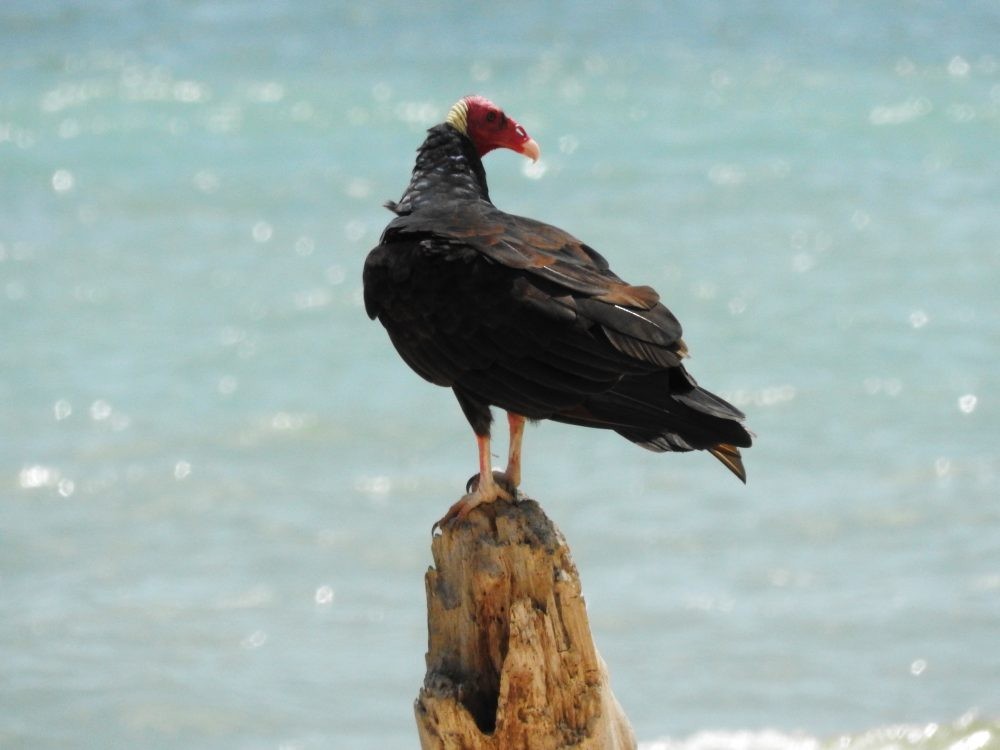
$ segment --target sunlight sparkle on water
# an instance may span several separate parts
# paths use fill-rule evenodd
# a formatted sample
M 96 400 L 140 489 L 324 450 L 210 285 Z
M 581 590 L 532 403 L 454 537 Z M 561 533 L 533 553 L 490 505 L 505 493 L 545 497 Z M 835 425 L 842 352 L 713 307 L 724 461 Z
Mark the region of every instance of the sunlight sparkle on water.
M 289 431 L 302 429 L 310 419 L 309 415 L 285 412 L 281 411 L 273 415 L 270 421 L 271 428 L 277 431 Z
M 53 406 L 53 414 L 56 421 L 61 421 L 69 417 L 72 413 L 72 406 L 66 399 L 59 399 Z
M 751 483 L 745 488 L 708 456 L 655 456 L 610 433 L 550 424 L 533 431 L 525 482 L 572 541 L 624 704 L 644 750 L 1000 750 L 994 693 L 1000 661 L 991 624 L 1000 595 L 998 484 L 990 346 L 1000 333 L 989 269 L 998 232 L 1000 68 L 990 3 L 942 4 L 782 3 L 757 13 L 721 2 L 572 7 L 506 3 L 483 15 L 409 5 L 159 3 L 153 28 L 142 4 L 95 0 L 85 3 L 19 3 L 0 120 L 0 167 L 8 197 L 0 227 L 0 306 L 6 305 L 3 374 L 7 502 L 0 507 L 0 547 L 15 563 L 2 568 L 1 622 L 19 637 L 0 640 L 5 696 L 0 732 L 34 748 L 56 741 L 69 714 L 97 747 L 155 745 L 404 747 L 413 744 L 413 672 L 421 667 L 427 530 L 474 468 L 463 417 L 447 391 L 421 382 L 363 310 L 361 269 L 411 174 L 416 147 L 460 95 L 482 92 L 504 107 L 542 144 L 542 161 L 491 154 L 484 168 L 505 208 L 592 238 L 627 280 L 655 285 L 692 330 L 692 375 L 743 411 L 761 438 L 745 455 Z M 309 710 L 316 683 L 353 698 Z M 506 427 L 497 423 L 493 453 L 505 461 Z M 626 491 L 625 513 L 600 501 Z M 122 697 L 121 685 L 142 684 L 142 694 Z M 757 340 L 770 356 L 744 356 Z
M 972 394 L 965 394 L 958 399 L 958 406 L 961 412 L 968 414 L 972 413 L 976 408 L 978 400 L 976 395 Z
M 362 178 L 352 178 L 348 184 L 346 190 L 348 196 L 353 198 L 362 199 L 369 197 L 372 191 L 372 185 L 370 181 Z
M 883 394 L 891 397 L 895 397 L 899 395 L 902 389 L 902 382 L 897 378 L 886 378 L 870 377 L 863 380 L 863 387 L 866 393 L 870 395 L 876 395 Z
M 337 265 L 329 266 L 324 273 L 326 279 L 329 284 L 335 286 L 343 283 L 346 277 L 346 272 L 342 266 Z
M 221 181 L 218 175 L 214 172 L 208 169 L 204 169 L 197 172 L 193 178 L 193 182 L 196 188 L 202 192 L 207 193 L 212 193 L 218 190 Z
M 392 480 L 387 476 L 364 476 L 359 478 L 355 482 L 355 489 L 366 494 L 379 496 L 388 494 L 392 487 Z
M 222 376 L 217 383 L 217 389 L 220 394 L 224 396 L 229 396 L 233 394 L 238 387 L 238 380 L 233 376 Z
M 315 250 L 315 241 L 311 237 L 303 235 L 297 238 L 294 244 L 294 249 L 297 254 L 303 257 L 311 256 Z
M 793 256 L 792 261 L 793 270 L 799 273 L 803 273 L 809 271 L 814 267 L 816 262 L 814 256 L 806 252 L 800 252 Z
M 569 155 L 575 152 L 579 145 L 579 141 L 576 136 L 570 134 L 559 137 L 558 142 L 558 146 L 560 153 Z
M 346 223 L 344 228 L 345 236 L 352 242 L 358 242 L 363 238 L 367 230 L 365 223 L 361 220 L 353 219 Z
M 250 84 L 247 92 L 248 98 L 259 103 L 276 103 L 281 101 L 285 95 L 285 88 L 281 83 L 270 81 Z
M 711 167 L 708 172 L 708 179 L 713 183 L 720 186 L 736 186 L 745 182 L 747 175 L 746 170 L 741 166 L 737 164 L 716 164 Z
M 871 215 L 863 210 L 857 209 L 851 213 L 850 221 L 853 227 L 858 230 L 861 231 L 867 228 L 871 222 Z
M 67 192 L 74 187 L 75 179 L 73 173 L 65 169 L 60 169 L 53 173 L 51 181 L 53 189 L 59 193 Z
M 544 161 L 540 160 L 536 162 L 526 161 L 522 167 L 522 174 L 530 179 L 539 180 L 544 176 L 548 169 L 547 165 Z
M 793 400 L 796 395 L 796 388 L 788 383 L 783 385 L 765 387 L 757 390 L 740 389 L 726 393 L 724 397 L 738 407 L 750 405 L 765 407 L 773 406 Z
M 296 309 L 303 310 L 315 309 L 325 307 L 330 304 L 332 298 L 330 294 L 326 289 L 317 288 L 298 292 L 294 296 L 294 304 Z
M 470 68 L 470 74 L 474 80 L 481 82 L 489 79 L 492 75 L 492 69 L 488 62 L 481 61 L 474 61 Z
M 267 641 L 268 637 L 266 633 L 258 629 L 241 640 L 241 647 L 247 650 L 253 650 L 262 647 Z
M 439 114 L 437 105 L 432 102 L 400 102 L 394 109 L 395 116 L 400 120 L 407 123 L 423 126 L 430 126 L 436 121 Z
M 904 102 L 888 105 L 880 105 L 872 108 L 869 114 L 870 123 L 877 126 L 894 125 L 900 125 L 928 115 L 933 110 L 933 106 L 929 99 L 922 97 L 908 99 Z
M 27 466 L 22 468 L 19 474 L 19 484 L 22 488 L 29 489 L 33 489 L 52 486 L 58 481 L 60 474 L 58 469 L 38 464 Z
M 111 416 L 112 410 L 112 406 L 105 400 L 100 399 L 94 401 L 91 405 L 89 411 L 91 418 L 95 421 L 102 421 L 106 420 Z
M 971 65 L 966 60 L 960 56 L 956 55 L 949 61 L 948 68 L 949 74 L 956 77 L 962 77 L 967 76 L 971 69 Z
M 303 100 L 295 103 L 291 108 L 290 113 L 293 120 L 301 122 L 312 119 L 315 113 L 315 109 L 312 103 Z
M 946 477 L 951 471 L 951 462 L 948 458 L 940 457 L 934 460 L 934 468 L 936 476 L 940 478 Z
M 262 243 L 268 242 L 273 237 L 273 226 L 265 221 L 258 221 L 252 228 L 252 236 L 255 242 Z

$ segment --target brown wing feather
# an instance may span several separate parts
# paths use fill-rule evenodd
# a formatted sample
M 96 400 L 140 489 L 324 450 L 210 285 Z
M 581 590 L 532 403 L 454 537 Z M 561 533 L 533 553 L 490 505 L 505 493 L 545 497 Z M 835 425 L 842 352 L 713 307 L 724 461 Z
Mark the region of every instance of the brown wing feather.
M 461 204 L 399 217 L 389 224 L 382 238 L 383 243 L 399 235 L 432 235 L 441 239 L 460 242 L 474 248 L 490 259 L 510 268 L 526 270 L 573 291 L 590 296 L 603 302 L 649 310 L 659 302 L 659 295 L 650 286 L 636 286 L 626 283 L 611 271 L 605 258 L 597 251 L 561 229 L 538 221 L 505 213 L 486 202 Z

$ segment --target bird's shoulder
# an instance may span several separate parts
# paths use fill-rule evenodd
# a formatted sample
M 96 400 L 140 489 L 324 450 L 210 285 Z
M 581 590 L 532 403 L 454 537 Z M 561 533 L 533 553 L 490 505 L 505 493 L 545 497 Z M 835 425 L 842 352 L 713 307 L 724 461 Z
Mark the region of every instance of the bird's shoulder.
M 526 271 L 564 288 L 571 293 L 582 294 L 600 301 L 645 310 L 654 308 L 660 297 L 652 287 L 630 285 L 613 272 L 604 256 L 595 249 L 564 230 L 541 221 L 504 212 L 498 209 L 490 201 L 472 201 L 446 202 L 397 217 L 386 227 L 381 240 L 383 245 L 420 237 L 430 237 L 443 241 L 442 247 L 465 246 L 508 268 Z

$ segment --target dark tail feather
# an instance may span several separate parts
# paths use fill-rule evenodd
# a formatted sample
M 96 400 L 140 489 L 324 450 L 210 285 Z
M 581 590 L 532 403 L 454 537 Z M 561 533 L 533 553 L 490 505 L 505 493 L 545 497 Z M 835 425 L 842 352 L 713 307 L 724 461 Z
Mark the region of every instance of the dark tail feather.
M 710 453 L 722 463 L 745 484 L 746 482 L 746 472 L 742 462 L 741 455 L 739 449 L 732 445 L 724 443 L 720 443 L 708 449 Z
M 744 413 L 723 399 L 697 386 L 681 367 L 643 375 L 626 376 L 610 390 L 590 396 L 583 404 L 551 415 L 551 419 L 571 424 L 610 429 L 646 449 L 657 452 L 707 450 L 745 484 L 746 474 L 739 448 L 752 446 L 753 436 L 742 424 Z

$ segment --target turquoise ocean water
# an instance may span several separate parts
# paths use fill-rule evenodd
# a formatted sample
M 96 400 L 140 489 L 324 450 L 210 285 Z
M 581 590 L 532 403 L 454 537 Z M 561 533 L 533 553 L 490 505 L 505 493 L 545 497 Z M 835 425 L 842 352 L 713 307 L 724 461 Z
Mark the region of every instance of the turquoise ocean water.
M 360 306 L 361 264 L 389 217 L 381 201 L 400 197 L 423 133 L 462 94 L 483 92 L 505 107 L 543 146 L 538 166 L 505 151 L 486 158 L 494 201 L 503 208 L 561 225 L 603 251 L 626 280 L 654 285 L 684 324 L 698 381 L 743 406 L 757 435 L 745 488 L 707 455 L 652 455 L 613 435 L 546 423 L 527 432 L 524 485 L 565 532 L 581 572 L 596 641 L 612 672 L 613 685 L 645 749 L 1000 748 L 1000 9 L 995 2 L 649 2 L 594 8 L 568 3 L 171 2 L 8 0 L 0 5 L 0 748 L 399 748 L 416 746 L 411 706 L 423 675 L 429 530 L 475 470 L 475 444 L 453 397 L 410 374 Z

